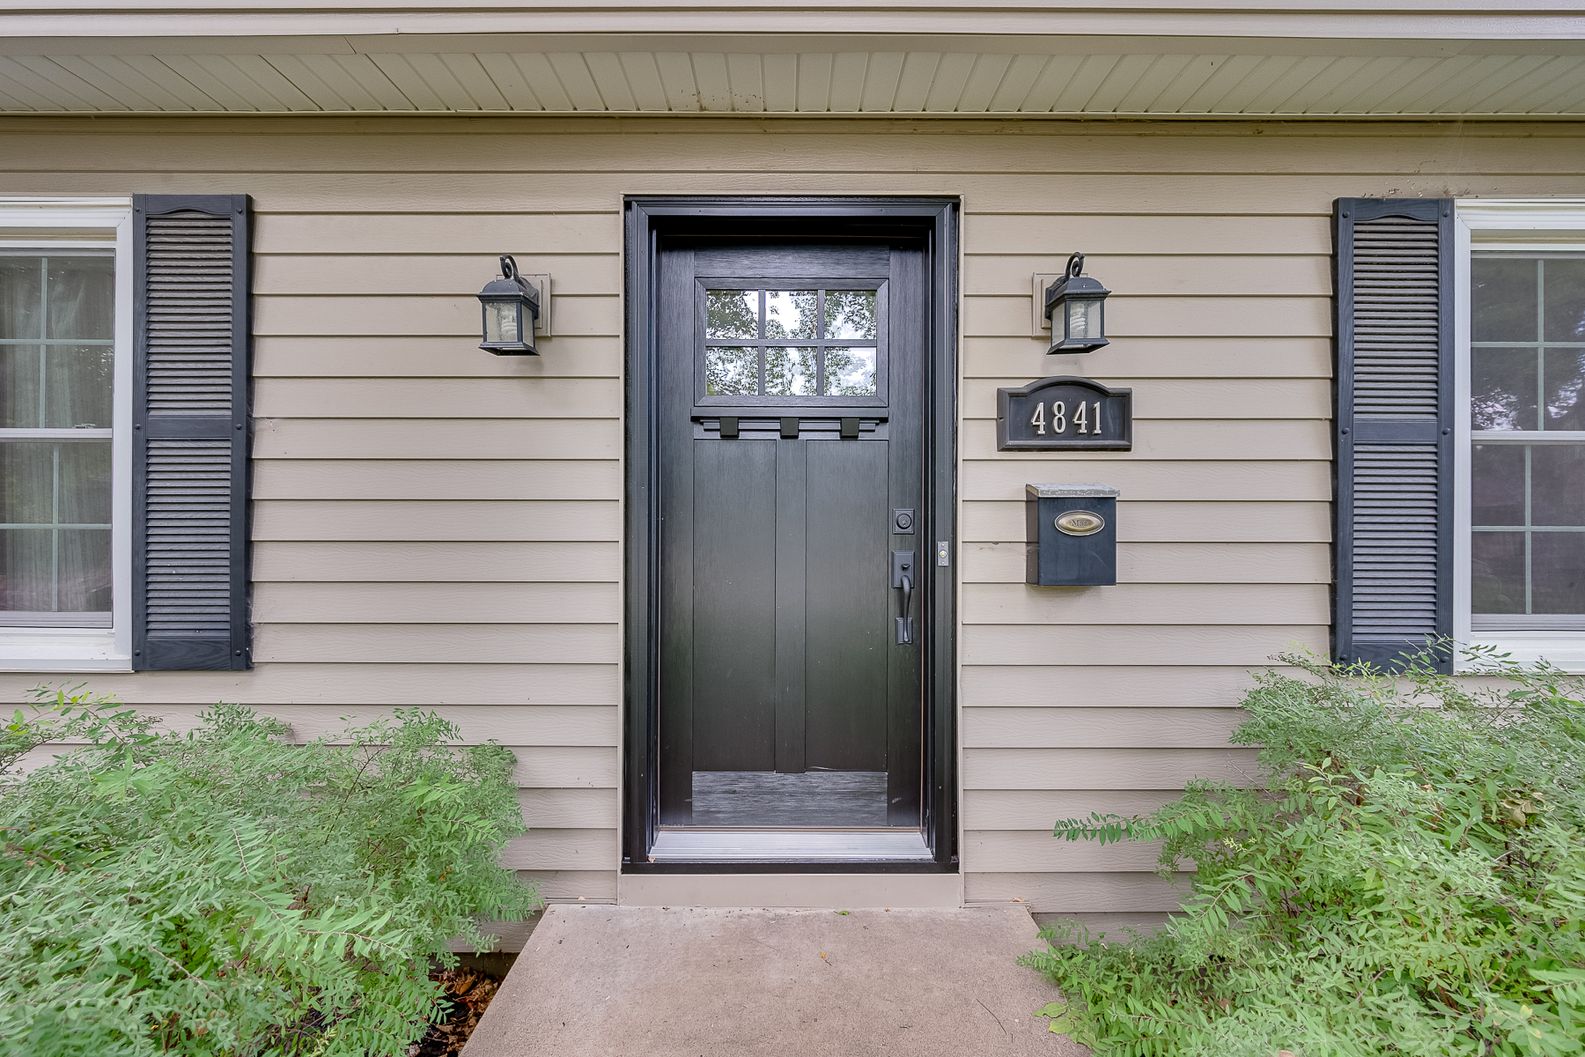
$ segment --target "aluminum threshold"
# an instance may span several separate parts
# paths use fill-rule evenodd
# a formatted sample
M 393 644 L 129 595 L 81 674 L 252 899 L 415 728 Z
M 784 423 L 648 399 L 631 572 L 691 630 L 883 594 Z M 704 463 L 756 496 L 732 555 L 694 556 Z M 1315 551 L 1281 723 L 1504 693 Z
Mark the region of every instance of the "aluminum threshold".
M 806 829 L 687 829 L 661 829 L 649 853 L 653 862 L 718 863 L 770 862 L 821 863 L 866 862 L 910 862 L 929 863 L 935 860 L 917 829 L 818 830 Z

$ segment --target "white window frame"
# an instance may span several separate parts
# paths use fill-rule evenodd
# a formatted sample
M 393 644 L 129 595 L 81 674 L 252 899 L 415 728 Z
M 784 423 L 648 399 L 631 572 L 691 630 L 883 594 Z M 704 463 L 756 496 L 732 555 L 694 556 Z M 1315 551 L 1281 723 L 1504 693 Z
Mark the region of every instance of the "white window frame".
M 1472 629 L 1471 542 L 1471 457 L 1472 431 L 1470 422 L 1471 256 L 1476 246 L 1535 251 L 1574 248 L 1585 250 L 1585 199 L 1545 199 L 1541 200 L 1469 200 L 1456 202 L 1454 230 L 1454 336 L 1455 358 L 1454 389 L 1455 421 L 1453 562 L 1454 566 L 1454 638 L 1457 643 L 1491 647 L 1524 664 L 1544 659 L 1568 672 L 1585 672 L 1585 631 L 1551 630 L 1497 631 Z M 1460 651 L 1456 666 L 1461 672 L 1478 669 L 1482 662 Z
M 115 265 L 114 352 L 112 423 L 112 608 L 110 628 L 0 627 L 0 672 L 82 672 L 131 670 L 132 388 L 133 269 L 132 250 L 132 208 L 130 198 L 0 197 L 0 249 L 113 248 Z

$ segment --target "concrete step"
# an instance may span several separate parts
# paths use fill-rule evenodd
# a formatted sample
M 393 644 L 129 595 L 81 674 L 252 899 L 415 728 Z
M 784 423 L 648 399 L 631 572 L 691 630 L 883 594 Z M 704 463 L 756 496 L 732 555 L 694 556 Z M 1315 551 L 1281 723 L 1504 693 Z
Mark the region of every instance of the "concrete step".
M 988 1057 L 1033 1055 L 1071 1057 L 1087 1051 L 1049 1031 L 1033 1013 L 1058 996 L 1047 980 L 1015 961 L 1040 944 L 1032 918 L 1020 907 L 897 910 L 735 909 L 555 906 L 547 910 L 465 1050 L 464 1057 L 771 1057 Z

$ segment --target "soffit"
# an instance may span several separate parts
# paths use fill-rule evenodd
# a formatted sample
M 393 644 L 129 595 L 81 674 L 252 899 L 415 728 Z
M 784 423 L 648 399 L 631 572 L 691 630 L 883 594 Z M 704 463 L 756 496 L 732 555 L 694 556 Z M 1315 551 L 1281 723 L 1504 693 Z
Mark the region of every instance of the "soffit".
M 1360 0 L 1262 5 L 1245 0 L 1181 0 L 1174 5 L 1132 0 L 1095 4 L 915 0 L 911 3 L 792 4 L 777 0 L 614 5 L 577 0 L 537 7 L 487 0 L 461 8 L 395 0 L 342 0 L 333 6 L 283 0 L 26 4 L 0 0 L 0 111 L 15 113 L 296 113 L 813 114 L 1316 117 L 1585 116 L 1585 19 L 1577 4 L 1400 0 L 1390 6 Z

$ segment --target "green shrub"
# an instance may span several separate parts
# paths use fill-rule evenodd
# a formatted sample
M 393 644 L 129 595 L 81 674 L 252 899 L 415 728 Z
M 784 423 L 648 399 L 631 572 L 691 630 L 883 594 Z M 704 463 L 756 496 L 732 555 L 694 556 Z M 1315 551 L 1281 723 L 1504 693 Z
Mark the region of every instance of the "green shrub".
M 345 734 L 345 744 L 288 745 L 282 725 L 237 707 L 217 706 L 191 734 L 156 733 L 150 721 L 108 700 L 58 694 L 52 707 L 36 717 L 17 712 L 0 741 L 0 1052 L 41 1057 L 341 1055 L 404 1054 L 439 1010 L 440 990 L 428 977 L 434 959 L 451 965 L 448 938 L 488 946 L 475 923 L 480 917 L 517 918 L 532 910 L 534 895 L 496 861 L 505 841 L 522 830 L 509 752 L 498 746 L 459 748 L 455 727 L 433 715 L 410 711 Z M 87 746 L 21 778 L 15 773 L 30 750 L 51 742 L 85 742 Z
M 1057 823 L 1055 834 L 1067 840 L 1161 840 L 1164 871 L 1188 860 L 1197 864 L 1192 897 L 1157 935 L 1107 944 L 1075 930 L 1048 932 L 1054 945 L 1025 959 L 1050 974 L 1069 1000 L 1042 1011 L 1102 1056 L 1270 1057 L 1283 1051 L 1303 1057 L 1585 1054 L 1585 711 L 1578 684 L 1547 667 L 1525 669 L 1486 655 L 1493 675 L 1472 681 L 1435 675 L 1420 662 L 1401 682 L 1364 669 L 1332 669 L 1304 658 L 1284 657 L 1301 675 L 1264 674 L 1243 703 L 1249 714 L 1233 741 L 1261 745 L 1265 784 L 1252 790 L 1198 782 L 1182 798 L 1146 819 L 1100 816 Z

